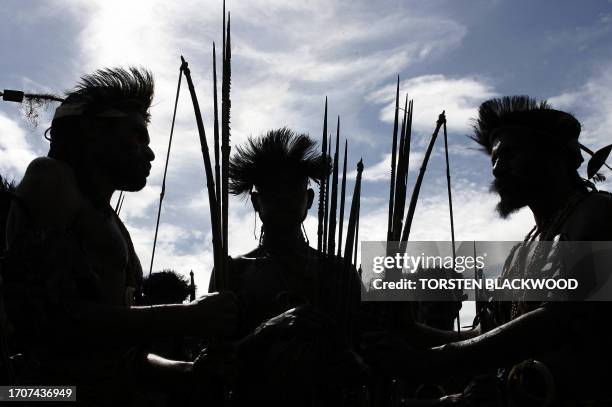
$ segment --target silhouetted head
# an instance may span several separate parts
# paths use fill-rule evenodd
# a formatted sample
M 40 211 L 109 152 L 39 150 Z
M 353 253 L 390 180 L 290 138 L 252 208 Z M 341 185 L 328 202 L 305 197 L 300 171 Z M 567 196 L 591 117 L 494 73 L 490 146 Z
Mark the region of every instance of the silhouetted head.
M 229 165 L 230 191 L 237 195 L 250 193 L 252 203 L 266 229 L 283 230 L 299 226 L 305 218 L 314 198 L 314 191 L 308 187 L 310 179 L 317 183 L 329 173 L 329 161 L 325 160 L 317 149 L 317 143 L 304 134 L 297 134 L 286 128 L 268 131 L 264 136 L 257 138 L 250 138 L 244 146 L 237 147 L 237 151 L 232 158 Z
M 142 189 L 145 185 L 154 155 L 149 146 L 150 141 L 147 127 L 149 120 L 149 108 L 153 99 L 154 83 L 151 73 L 143 69 L 130 68 L 126 70 L 121 68 L 99 70 L 90 75 L 83 76 L 76 88 L 66 93 L 66 98 L 56 110 L 50 131 L 51 144 L 49 153 L 50 157 L 68 162 L 79 176 L 94 173 L 101 174 L 109 178 L 116 190 L 136 191 Z
M 184 302 L 190 294 L 190 286 L 186 278 L 173 270 L 167 269 L 162 271 L 153 273 L 149 276 L 144 278 L 143 283 L 143 288 L 144 302 L 149 305 L 172 304 L 179 304 Z
M 497 208 L 503 218 L 545 195 L 552 179 L 561 180 L 574 186 L 584 188 L 577 170 L 583 160 L 580 151 L 578 140 L 581 128 L 580 124 L 571 114 L 553 109 L 546 101 L 539 102 L 526 96 L 514 96 L 488 100 L 479 107 L 479 115 L 475 122 L 473 139 L 482 146 L 484 151 L 491 157 L 492 169 L 494 180 L 490 189 L 500 195 L 500 201 Z

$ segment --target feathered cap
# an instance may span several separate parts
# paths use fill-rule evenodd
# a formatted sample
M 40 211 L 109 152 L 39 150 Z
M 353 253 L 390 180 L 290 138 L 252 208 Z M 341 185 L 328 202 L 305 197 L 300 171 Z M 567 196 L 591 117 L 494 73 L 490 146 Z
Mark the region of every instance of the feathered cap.
M 324 158 L 318 150 L 317 143 L 305 134 L 297 134 L 286 127 L 269 131 L 264 135 L 258 138 L 249 138 L 245 146 L 238 146 L 229 164 L 229 189 L 231 193 L 237 195 L 251 192 L 254 187 L 273 181 L 281 174 L 299 182 L 310 179 L 317 183 L 329 174 L 330 167 L 329 160 Z
M 581 155 L 578 140 L 581 129 L 579 121 L 572 115 L 566 112 L 552 109 L 550 104 L 544 100 L 539 102 L 527 96 L 507 96 L 502 98 L 497 98 L 486 101 L 480 105 L 477 118 L 473 127 L 474 135 L 470 137 L 484 148 L 489 155 L 491 152 L 497 129 L 510 126 L 525 127 L 536 131 L 546 138 L 539 139 L 553 147 L 566 147 L 575 163 L 577 168 L 583 160 Z
M 98 70 L 92 74 L 83 76 L 77 86 L 72 90 L 66 93 L 66 97 L 62 103 L 56 110 L 53 121 L 64 117 L 85 116 L 108 117 L 121 117 L 126 115 L 126 110 L 140 112 L 148 122 L 149 118 L 149 109 L 153 99 L 154 89 L 154 82 L 152 74 L 146 69 L 131 67 L 127 69 L 119 68 L 108 68 Z

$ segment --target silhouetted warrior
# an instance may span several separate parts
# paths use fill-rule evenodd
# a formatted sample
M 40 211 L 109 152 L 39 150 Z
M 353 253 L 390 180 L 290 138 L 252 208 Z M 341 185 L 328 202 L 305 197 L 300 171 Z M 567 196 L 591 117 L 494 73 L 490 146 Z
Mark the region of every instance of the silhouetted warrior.
M 143 292 L 142 303 L 144 305 L 177 304 L 180 304 L 186 301 L 190 294 L 190 285 L 186 278 L 174 270 L 166 269 L 161 271 L 152 273 L 150 276 L 144 278 L 142 292 Z
M 137 402 L 140 386 L 144 382 L 165 377 L 170 387 L 172 378 L 181 380 L 192 375 L 193 363 L 167 361 L 147 352 L 144 344 L 161 337 L 180 334 L 215 336 L 227 334 L 234 330 L 235 307 L 233 295 L 212 294 L 188 305 L 165 305 L 154 307 L 133 307 L 135 293 L 141 291 L 142 271 L 128 232 L 109 204 L 115 190 L 140 191 L 145 185 L 154 155 L 149 147 L 148 112 L 153 96 L 153 80 L 149 71 L 133 69 L 105 69 L 83 77 L 75 89 L 67 93 L 65 100 L 56 110 L 50 131 L 50 149 L 47 157 L 38 158 L 31 162 L 16 191 L 16 197 L 10 210 L 7 228 L 8 255 L 3 272 L 5 278 L 8 315 L 14 326 L 17 340 L 25 349 L 26 365 L 18 375 L 18 383 L 77 385 L 77 399 L 83 404 L 108 405 L 131 405 Z
M 426 351 L 416 351 L 397 338 L 372 334 L 368 348 L 368 360 L 383 369 L 390 369 L 399 375 L 436 380 L 457 374 L 478 373 L 501 367 L 511 367 L 532 358 L 544 364 L 523 363 L 520 369 L 530 369 L 523 376 L 524 399 L 518 401 L 519 405 L 530 405 L 526 393 L 532 392 L 532 402 L 539 397 L 544 401 L 554 386 L 555 402 L 564 405 L 610 405 L 612 397 L 609 380 L 609 368 L 612 361 L 611 340 L 612 314 L 607 302 L 527 302 L 516 301 L 494 304 L 493 320 L 498 326 L 485 333 L 482 324 L 479 330 L 461 334 L 472 339 L 454 343 L 457 333 L 418 329 L 411 333 L 413 340 L 431 345 L 446 344 Z M 514 276 L 524 277 L 535 271 L 525 266 L 532 264 L 535 251 L 520 249 L 535 241 L 612 241 L 612 199 L 609 193 L 596 191 L 593 185 L 580 177 L 577 171 L 582 161 L 578 137 L 582 126 L 571 114 L 551 109 L 546 102 L 539 103 L 525 96 L 489 100 L 480 106 L 474 138 L 491 158 L 494 181 L 491 188 L 501 196 L 497 211 L 503 218 L 526 205 L 531 211 L 536 224 L 521 246 L 514 249 L 506 261 L 503 277 Z M 593 270 L 587 261 L 574 277 L 588 279 Z M 465 405 L 479 393 L 477 385 L 464 393 Z M 552 254 L 552 266 L 559 267 Z M 517 377 L 510 377 L 512 388 Z
M 358 306 L 360 283 L 354 267 L 346 271 L 338 257 L 321 255 L 308 244 L 302 225 L 313 202 L 314 192 L 309 186 L 309 179 L 318 182 L 329 172 L 329 164 L 318 152 L 315 142 L 308 137 L 285 128 L 270 131 L 261 138 L 249 139 L 245 146 L 238 147 L 229 165 L 230 191 L 235 194 L 249 194 L 254 208 L 263 224 L 258 247 L 245 255 L 231 259 L 229 269 L 230 289 L 236 293 L 241 301 L 242 319 L 237 352 L 244 369 L 234 390 L 237 404 L 280 403 L 287 405 L 312 405 L 312 397 L 327 398 L 328 394 L 323 394 L 332 376 L 338 386 L 343 374 L 349 380 L 347 372 L 334 371 L 333 365 L 348 367 L 353 358 L 346 352 L 350 339 L 342 329 Z M 215 276 L 212 275 L 210 289 L 215 291 Z

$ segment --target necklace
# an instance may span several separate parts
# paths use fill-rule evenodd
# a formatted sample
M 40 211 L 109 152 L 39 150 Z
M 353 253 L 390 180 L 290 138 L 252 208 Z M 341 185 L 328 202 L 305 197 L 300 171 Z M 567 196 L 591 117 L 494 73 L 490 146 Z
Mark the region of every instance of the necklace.
M 515 278 L 524 278 L 528 273 L 533 272 L 536 268 L 536 264 L 541 258 L 543 249 L 541 244 L 536 244 L 533 248 L 533 253 L 529 256 L 530 249 L 533 243 L 540 241 L 551 241 L 555 235 L 567 220 L 575 208 L 588 194 L 588 192 L 579 191 L 570 196 L 564 206 L 552 217 L 543 224 L 541 228 L 536 224 L 526 236 L 517 253 L 518 257 L 517 264 L 509 274 Z M 532 309 L 525 300 L 525 292 L 520 300 L 513 301 L 511 309 L 511 320 Z
M 290 307 L 310 301 L 298 294 L 298 290 L 294 289 L 290 283 L 285 273 L 290 272 L 298 276 L 306 277 L 310 266 L 311 260 L 309 253 L 309 246 L 303 238 L 297 242 L 296 246 L 284 248 L 282 250 L 266 247 L 265 243 L 260 243 L 259 247 L 263 252 L 262 258 L 269 260 L 271 264 L 276 264 L 276 272 L 284 290 L 276 295 L 276 301 Z M 256 261 L 256 269 L 260 266 L 259 261 Z

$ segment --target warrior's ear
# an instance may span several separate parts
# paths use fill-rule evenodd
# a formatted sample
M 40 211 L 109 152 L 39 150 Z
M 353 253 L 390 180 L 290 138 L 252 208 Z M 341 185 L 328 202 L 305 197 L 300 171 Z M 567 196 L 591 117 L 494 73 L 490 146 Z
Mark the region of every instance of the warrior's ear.
M 253 191 L 250 193 L 250 197 L 254 210 L 258 213 L 260 209 L 259 204 L 259 197 L 257 192 Z
M 314 192 L 312 188 L 308 188 L 307 193 L 307 208 L 310 209 L 313 203 L 314 197 Z

